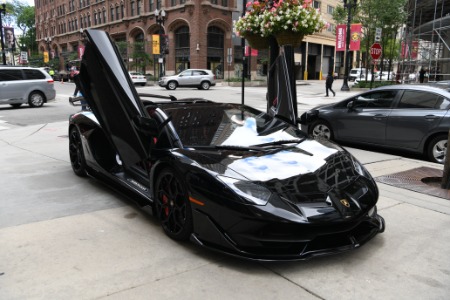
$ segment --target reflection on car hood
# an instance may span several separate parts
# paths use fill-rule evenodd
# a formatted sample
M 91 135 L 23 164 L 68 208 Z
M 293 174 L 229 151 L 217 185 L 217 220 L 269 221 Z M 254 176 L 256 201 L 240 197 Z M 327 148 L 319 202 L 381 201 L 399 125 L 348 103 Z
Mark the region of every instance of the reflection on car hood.
M 214 174 L 231 177 L 241 180 L 249 180 L 263 185 L 279 196 L 285 202 L 295 207 L 299 214 L 311 222 L 315 221 L 320 222 L 360 216 L 364 211 L 375 205 L 378 197 L 376 186 L 372 179 L 360 175 L 355 169 L 354 159 L 348 152 L 328 141 L 306 140 L 296 146 L 283 149 L 274 153 L 270 151 L 240 151 L 218 150 L 212 151 L 185 149 L 178 150 L 184 155 L 189 157 Z
M 341 153 L 340 149 L 332 143 L 327 146 L 315 140 L 308 139 L 298 144 L 293 146 L 276 149 L 266 149 L 261 151 L 229 150 L 209 150 L 189 149 L 179 150 L 184 155 L 189 157 L 194 160 L 205 168 L 210 170 L 219 175 L 234 177 L 238 176 L 251 181 L 266 182 L 273 180 L 282 180 L 305 174 L 316 172 L 330 163 L 331 158 Z M 349 155 L 345 152 L 344 157 Z

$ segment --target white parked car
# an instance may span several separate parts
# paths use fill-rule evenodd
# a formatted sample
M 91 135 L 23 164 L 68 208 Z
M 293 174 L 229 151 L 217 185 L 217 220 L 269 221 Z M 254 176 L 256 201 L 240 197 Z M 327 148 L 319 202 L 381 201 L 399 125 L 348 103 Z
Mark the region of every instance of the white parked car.
M 142 73 L 136 72 L 129 72 L 130 78 L 131 76 L 132 81 L 134 84 L 138 84 L 144 86 L 146 85 L 147 81 L 146 77 Z
M 176 75 L 162 77 L 159 81 L 159 86 L 164 87 L 169 90 L 173 90 L 179 87 L 196 87 L 199 89 L 208 90 L 212 86 L 216 85 L 215 81 L 216 77 L 211 70 L 201 69 L 187 69 Z

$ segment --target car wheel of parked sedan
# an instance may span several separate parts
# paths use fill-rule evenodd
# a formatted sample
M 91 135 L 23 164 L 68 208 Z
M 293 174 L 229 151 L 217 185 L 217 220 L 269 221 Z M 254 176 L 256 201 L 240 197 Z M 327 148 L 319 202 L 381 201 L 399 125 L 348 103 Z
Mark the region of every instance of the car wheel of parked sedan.
M 167 84 L 167 88 L 170 90 L 175 90 L 177 87 L 177 83 L 174 81 L 172 81 Z
M 192 213 L 188 196 L 186 189 L 182 181 L 172 168 L 165 168 L 160 174 L 157 180 L 156 185 L 155 210 L 157 215 L 166 234 L 173 239 L 183 241 L 188 240 L 193 229 Z
M 31 107 L 40 107 L 43 105 L 44 101 L 44 95 L 40 92 L 34 91 L 29 95 L 28 102 Z
M 210 87 L 210 83 L 206 81 L 205 81 L 201 83 L 201 89 L 206 90 L 208 90 Z
M 310 134 L 314 137 L 323 137 L 327 139 L 333 139 L 333 133 L 331 127 L 328 122 L 327 122 L 323 120 L 319 120 L 315 122 L 314 122 L 312 126 L 311 127 Z
M 87 175 L 86 169 L 86 165 L 81 138 L 81 135 L 78 128 L 72 127 L 69 134 L 69 154 L 72 167 L 75 174 L 81 177 L 83 177 Z
M 444 163 L 447 149 L 447 145 L 448 137 L 447 135 L 440 135 L 435 137 L 429 142 L 426 155 L 430 161 L 443 164 Z

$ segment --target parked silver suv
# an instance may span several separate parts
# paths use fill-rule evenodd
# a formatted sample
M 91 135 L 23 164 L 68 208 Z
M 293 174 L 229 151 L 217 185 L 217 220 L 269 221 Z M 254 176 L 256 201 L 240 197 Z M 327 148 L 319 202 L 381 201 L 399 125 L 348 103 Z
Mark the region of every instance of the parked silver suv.
M 174 90 L 178 87 L 196 87 L 199 89 L 208 90 L 212 86 L 216 85 L 215 79 L 215 75 L 210 70 L 202 69 L 187 69 L 176 75 L 162 77 L 159 81 L 159 86 L 164 87 L 169 90 Z
M 47 102 L 55 99 L 56 93 L 54 86 L 54 82 L 51 76 L 46 71 L 39 68 L 6 66 L 0 66 L 0 104 L 9 104 L 14 107 L 17 108 L 23 104 L 27 103 L 32 107 L 40 107 Z

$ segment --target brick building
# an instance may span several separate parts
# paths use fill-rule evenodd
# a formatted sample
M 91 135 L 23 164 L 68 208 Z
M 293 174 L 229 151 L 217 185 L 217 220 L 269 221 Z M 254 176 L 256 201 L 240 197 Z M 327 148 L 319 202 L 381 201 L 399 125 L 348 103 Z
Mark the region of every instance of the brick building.
M 173 74 L 187 68 L 205 68 L 213 70 L 218 78 L 236 77 L 241 74 L 243 53 L 240 40 L 233 35 L 233 23 L 241 14 L 243 5 L 242 0 L 35 0 L 36 18 L 36 33 L 40 52 L 49 51 L 51 57 L 59 57 L 61 69 L 68 61 L 75 58 L 79 47 L 82 43 L 81 30 L 88 28 L 93 28 L 107 31 L 118 45 L 125 63 L 130 70 L 141 68 L 148 74 Z M 336 57 L 334 49 L 335 40 L 334 33 L 334 24 L 328 30 L 305 38 L 301 46 L 296 51 L 295 58 L 296 62 L 297 78 L 318 79 L 322 74 L 339 67 L 340 59 Z M 257 56 L 248 58 L 246 62 L 251 64 L 251 78 L 264 77 L 267 69 L 267 51 L 260 51 Z M 161 33 L 168 38 L 168 52 L 162 55 L 155 55 L 152 48 L 153 36 Z M 324 20 L 331 22 L 331 14 L 338 0 L 324 0 L 322 1 L 313 1 L 313 6 L 321 9 Z M 144 67 L 136 62 L 140 57 L 135 55 L 137 50 L 149 54 L 154 63 Z M 156 9 L 165 11 L 164 25 L 160 26 L 155 15 Z M 231 60 L 227 55 L 231 53 Z

